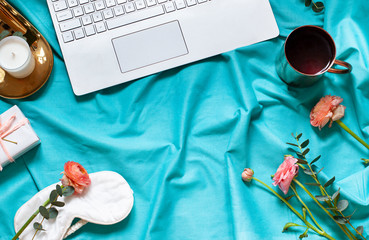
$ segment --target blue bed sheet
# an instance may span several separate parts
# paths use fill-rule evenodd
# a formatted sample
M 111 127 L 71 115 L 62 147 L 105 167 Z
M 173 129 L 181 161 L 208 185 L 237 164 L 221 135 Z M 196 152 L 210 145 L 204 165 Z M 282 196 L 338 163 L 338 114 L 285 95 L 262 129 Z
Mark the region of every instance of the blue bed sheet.
M 10 0 L 8 1 L 30 20 L 49 42 L 53 50 L 55 64 L 49 80 L 42 89 L 30 97 L 19 100 L 0 99 L 1 113 L 16 103 L 29 119 L 43 143 L 19 158 L 0 173 L 0 240 L 10 239 L 14 234 L 13 220 L 17 209 L 41 189 L 59 180 L 65 161 L 78 161 L 90 172 L 109 170 L 118 172 L 127 180 L 134 192 L 135 202 L 131 213 L 123 222 L 109 226 L 88 224 L 67 239 L 77 240 L 100 239 L 108 240 L 127 239 L 220 239 L 297 239 L 304 229 L 297 229 L 282 233 L 283 225 L 288 222 L 302 223 L 283 203 L 257 183 L 246 184 L 240 179 L 244 167 L 254 168 L 255 176 L 271 185 L 271 177 L 289 152 L 286 142 L 293 141 L 290 133 L 303 132 L 303 138 L 310 138 L 310 156 L 323 155 L 318 165 L 324 167 L 321 176 L 323 182 L 335 176 L 336 180 L 330 191 L 341 188 L 341 198 L 350 200 L 349 212 L 358 209 L 352 219 L 353 226 L 364 225 L 364 235 L 369 234 L 369 196 L 368 181 L 369 171 L 359 158 L 369 157 L 369 152 L 336 124 L 320 131 L 309 124 L 309 111 L 324 94 L 343 96 L 346 114 L 342 121 L 365 140 L 369 142 L 369 46 L 369 6 L 365 0 L 325 1 L 325 11 L 318 14 L 304 6 L 304 1 L 284 1 L 270 0 L 280 31 L 280 37 L 160 73 L 81 97 L 73 94 L 45 0 Z M 323 80 L 312 87 L 301 89 L 288 87 L 278 77 L 275 68 L 275 59 L 287 35 L 295 28 L 307 24 L 318 25 L 327 30 L 337 43 L 337 58 L 353 64 L 353 73 L 344 75 L 326 74 Z M 308 201 L 324 229 L 336 239 L 346 239 L 341 230 L 317 208 L 313 202 Z M 321 239 L 318 235 L 309 231 L 309 239 Z

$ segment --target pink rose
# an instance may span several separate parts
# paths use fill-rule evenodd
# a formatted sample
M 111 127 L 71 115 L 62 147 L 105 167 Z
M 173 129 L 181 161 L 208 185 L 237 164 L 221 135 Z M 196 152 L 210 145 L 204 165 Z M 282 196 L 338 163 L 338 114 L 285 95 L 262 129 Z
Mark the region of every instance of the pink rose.
M 298 165 L 296 164 L 298 160 L 295 158 L 291 156 L 285 156 L 284 161 L 279 167 L 276 172 L 273 179 L 274 180 L 273 185 L 277 187 L 277 184 L 284 194 L 287 194 L 290 185 L 293 179 L 296 175 L 298 173 L 298 169 L 299 169 Z
M 64 166 L 64 170 L 62 179 L 60 179 L 64 187 L 65 186 L 73 186 L 75 191 L 74 194 L 79 194 L 83 192 L 84 188 L 90 185 L 91 181 L 87 172 L 83 167 L 83 166 L 78 163 L 70 161 L 67 161 Z
M 328 95 L 326 96 L 321 98 L 319 102 L 315 105 L 310 114 L 310 122 L 312 126 L 319 127 L 319 131 L 322 128 L 330 121 L 329 127 L 331 127 L 332 122 L 340 119 L 344 116 L 345 106 L 339 104 L 344 100 L 340 97 Z
M 250 182 L 252 179 L 254 172 L 253 170 L 249 168 L 245 168 L 243 172 L 242 173 L 242 180 L 246 182 Z

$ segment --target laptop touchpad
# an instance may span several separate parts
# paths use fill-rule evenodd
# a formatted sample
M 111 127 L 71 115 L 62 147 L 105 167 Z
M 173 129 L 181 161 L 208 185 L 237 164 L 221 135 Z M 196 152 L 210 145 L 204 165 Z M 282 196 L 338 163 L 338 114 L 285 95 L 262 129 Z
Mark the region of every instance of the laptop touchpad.
M 160 62 L 183 55 L 187 54 L 188 50 L 178 21 L 174 21 L 157 26 L 112 39 L 113 45 L 120 67 L 122 73 Z

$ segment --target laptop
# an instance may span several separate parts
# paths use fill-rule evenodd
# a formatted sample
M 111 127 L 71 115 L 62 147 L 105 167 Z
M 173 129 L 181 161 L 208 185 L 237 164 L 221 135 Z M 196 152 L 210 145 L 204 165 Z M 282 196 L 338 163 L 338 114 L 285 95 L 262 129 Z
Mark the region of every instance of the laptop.
M 48 5 L 56 33 L 62 52 L 72 87 L 75 95 L 83 95 L 179 66 L 245 46 L 275 37 L 280 34 L 268 0 L 47 0 Z

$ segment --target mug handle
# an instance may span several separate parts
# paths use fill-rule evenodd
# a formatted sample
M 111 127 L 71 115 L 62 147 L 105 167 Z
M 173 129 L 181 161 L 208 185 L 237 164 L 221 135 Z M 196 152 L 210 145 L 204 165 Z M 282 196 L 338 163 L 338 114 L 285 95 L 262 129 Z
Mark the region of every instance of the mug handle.
M 328 72 L 333 73 L 342 74 L 351 72 L 352 68 L 351 64 L 348 63 L 340 60 L 336 60 L 335 59 L 334 64 L 339 65 L 346 68 L 347 69 L 338 69 L 331 67 L 329 70 L 328 68 Z

